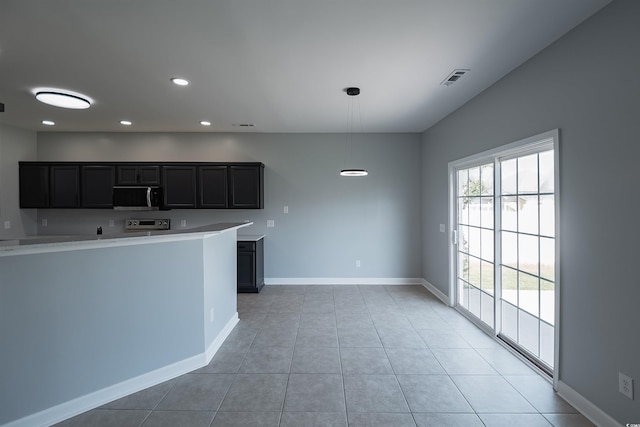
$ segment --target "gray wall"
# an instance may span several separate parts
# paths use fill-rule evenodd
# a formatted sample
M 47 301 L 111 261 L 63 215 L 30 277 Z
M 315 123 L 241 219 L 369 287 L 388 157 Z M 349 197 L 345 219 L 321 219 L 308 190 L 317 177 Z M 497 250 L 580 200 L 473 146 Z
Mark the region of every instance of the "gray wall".
M 25 160 L 35 160 L 37 156 L 36 145 L 36 133 L 0 124 L 0 239 L 8 239 L 36 233 L 36 210 L 19 210 L 18 162 Z M 10 221 L 10 228 L 5 230 L 4 225 L 6 221 Z
M 423 266 L 424 278 L 448 295 L 447 256 L 447 234 L 438 233 L 438 224 L 447 222 L 447 163 L 451 161 L 556 128 L 560 128 L 560 137 L 561 339 L 560 379 L 621 423 L 640 419 L 640 398 L 632 401 L 618 393 L 618 372 L 622 371 L 636 380 L 636 397 L 640 380 L 640 342 L 637 304 L 640 298 L 636 267 L 640 237 L 637 162 L 640 157 L 640 87 L 635 76 L 640 68 L 640 58 L 638 54 L 640 2 L 632 0 L 617 0 L 425 133 L 423 137 Z
M 419 278 L 422 274 L 421 260 L 420 165 L 421 142 L 419 134 L 381 134 L 353 135 L 354 158 L 371 173 L 367 178 L 345 178 L 338 175 L 345 162 L 345 134 L 250 134 L 174 133 L 38 133 L 38 160 L 115 161 L 257 161 L 265 163 L 265 210 L 178 210 L 150 213 L 145 216 L 168 216 L 176 227 L 186 218 L 188 227 L 221 221 L 253 221 L 256 225 L 241 231 L 246 234 L 265 234 L 265 277 L 271 278 Z M 137 214 L 109 211 L 39 210 L 39 220 L 47 219 L 48 226 L 38 229 L 41 234 L 95 233 L 96 226 L 102 226 L 106 233 L 122 231 L 123 219 Z M 266 228 L 266 219 L 275 219 L 275 228 Z M 115 228 L 108 227 L 109 218 L 115 220 Z M 282 213 L 284 205 L 289 206 L 289 214 Z M 361 260 L 361 268 L 354 267 L 357 259 Z

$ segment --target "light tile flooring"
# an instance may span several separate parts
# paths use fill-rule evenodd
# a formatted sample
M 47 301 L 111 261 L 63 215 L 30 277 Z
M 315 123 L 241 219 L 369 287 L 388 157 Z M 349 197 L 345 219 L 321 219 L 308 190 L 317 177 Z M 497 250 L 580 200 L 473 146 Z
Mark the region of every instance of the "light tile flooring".
M 588 426 L 593 425 L 554 393 L 550 384 L 454 310 L 447 307 L 421 286 L 266 286 L 260 294 L 242 294 L 238 296 L 239 323 L 208 366 L 113 402 L 58 424 L 62 426 L 244 426 L 520 426 Z

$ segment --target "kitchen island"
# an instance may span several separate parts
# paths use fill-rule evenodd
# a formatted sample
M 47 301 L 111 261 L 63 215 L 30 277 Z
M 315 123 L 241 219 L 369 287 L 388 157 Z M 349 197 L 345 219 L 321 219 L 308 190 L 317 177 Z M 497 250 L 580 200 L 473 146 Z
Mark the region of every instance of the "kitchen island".
M 236 291 L 236 246 L 237 230 L 252 223 L 225 223 L 185 230 L 170 230 L 95 236 L 51 236 L 0 242 L 0 425 L 49 425 L 110 401 L 191 371 L 207 364 L 238 321 Z

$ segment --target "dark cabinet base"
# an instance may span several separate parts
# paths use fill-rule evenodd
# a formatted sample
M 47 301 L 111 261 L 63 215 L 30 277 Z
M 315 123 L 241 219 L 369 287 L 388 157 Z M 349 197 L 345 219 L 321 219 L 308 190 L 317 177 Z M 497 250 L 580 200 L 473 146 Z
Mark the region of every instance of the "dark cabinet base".
M 237 245 L 237 293 L 257 293 L 264 287 L 264 238 L 256 240 L 238 240 Z

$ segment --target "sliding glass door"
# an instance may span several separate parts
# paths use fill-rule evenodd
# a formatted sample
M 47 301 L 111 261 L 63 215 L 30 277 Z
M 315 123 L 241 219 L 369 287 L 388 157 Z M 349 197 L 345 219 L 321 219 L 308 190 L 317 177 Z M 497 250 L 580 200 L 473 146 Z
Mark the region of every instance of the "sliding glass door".
M 450 164 L 453 241 L 452 246 L 452 288 L 456 297 L 455 303 L 458 308 L 551 374 L 555 365 L 556 281 L 556 166 L 555 145 L 557 141 L 557 131 L 539 139 L 530 139 L 481 155 Z

